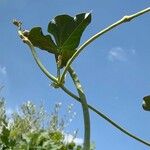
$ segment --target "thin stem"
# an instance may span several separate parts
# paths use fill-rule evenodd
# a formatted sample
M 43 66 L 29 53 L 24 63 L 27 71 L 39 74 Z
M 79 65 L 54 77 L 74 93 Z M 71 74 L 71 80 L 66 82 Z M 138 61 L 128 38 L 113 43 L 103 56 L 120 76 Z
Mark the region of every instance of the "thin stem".
M 88 103 L 88 107 L 94 112 L 100 116 L 111 124 L 115 127 L 121 131 L 125 134 L 138 141 L 148 146 L 150 146 L 150 143 L 145 141 L 142 139 L 134 135 L 123 128 L 116 123 L 104 114 L 96 109 L 90 105 Z M 22 33 L 22 31 L 18 31 L 19 35 L 23 40 L 26 44 L 27 43 L 32 51 L 33 56 L 35 60 L 39 67 L 42 71 L 48 78 L 54 82 L 58 83 L 56 82 L 58 82 L 56 78 L 48 72 L 48 71 L 43 65 L 40 61 L 40 60 L 37 55 L 32 44 Z M 81 101 L 79 97 L 78 97 L 66 88 L 65 86 L 61 85 L 60 84 L 61 89 L 69 95 L 75 99 L 79 102 L 81 103 Z
M 68 90 L 63 84 L 60 88 L 66 93 L 70 96 L 75 99 L 79 102 L 81 102 L 79 97 L 77 96 L 69 90 Z
M 57 76 L 58 82 L 60 79 L 60 68 L 57 62 Z
M 60 81 L 61 84 L 64 79 L 65 75 L 66 74 L 68 69 L 72 63 L 76 58 L 82 51 L 83 49 L 99 37 L 104 34 L 116 27 L 123 23 L 129 22 L 130 21 L 137 17 L 142 15 L 148 12 L 150 12 L 150 7 L 147 8 L 132 15 L 126 16 L 123 17 L 123 18 L 107 27 L 99 32 L 97 33 L 86 41 L 86 42 L 81 45 L 74 54 L 69 60 L 67 63 L 65 68 L 62 74 Z
M 150 142 L 148 142 L 142 139 L 131 133 L 116 123 L 111 119 L 103 113 L 100 111 L 96 109 L 92 106 L 88 104 L 88 108 L 90 109 L 98 115 L 107 121 L 111 124 L 116 128 L 125 134 L 134 139 L 148 146 L 150 146 Z M 61 89 L 69 95 L 75 99 L 79 102 L 81 103 L 81 102 L 80 98 L 67 89 L 66 87 L 62 86 Z
M 83 115 L 84 119 L 84 141 L 83 150 L 90 150 L 90 118 L 89 111 L 87 103 L 85 94 L 84 93 L 80 82 L 77 75 L 74 70 L 70 67 L 68 70 L 69 73 L 73 81 L 79 95 L 81 104 L 82 104 Z
M 35 61 L 36 61 L 37 64 L 44 74 L 51 80 L 56 83 L 57 83 L 57 79 L 51 74 L 49 72 L 44 66 L 41 62 L 40 59 L 39 59 L 37 54 L 32 43 L 31 43 L 29 39 L 22 34 L 22 31 L 19 30 L 18 33 L 21 38 L 22 38 L 23 42 L 27 44 L 30 48 Z

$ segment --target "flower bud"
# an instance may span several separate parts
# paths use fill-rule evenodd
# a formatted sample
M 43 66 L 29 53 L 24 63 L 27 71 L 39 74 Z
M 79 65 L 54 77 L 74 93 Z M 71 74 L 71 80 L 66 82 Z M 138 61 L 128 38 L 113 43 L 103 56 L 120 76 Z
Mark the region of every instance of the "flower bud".
M 144 110 L 149 111 L 150 111 L 150 95 L 146 96 L 143 98 L 143 101 L 142 106 Z

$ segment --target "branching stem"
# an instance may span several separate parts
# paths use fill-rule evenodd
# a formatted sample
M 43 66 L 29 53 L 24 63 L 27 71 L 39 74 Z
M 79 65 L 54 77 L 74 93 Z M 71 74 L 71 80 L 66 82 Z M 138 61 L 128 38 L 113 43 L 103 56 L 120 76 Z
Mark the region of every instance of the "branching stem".
M 38 57 L 33 45 L 28 38 L 23 35 L 22 33 L 23 32 L 19 30 L 18 33 L 21 38 L 23 41 L 23 42 L 27 44 L 31 50 L 33 57 L 39 67 L 46 76 L 51 80 L 56 83 L 57 83 L 57 79 L 51 74 L 49 72 L 43 65 Z
M 150 143 L 134 135 L 120 126 L 111 119 L 104 114 L 100 111 L 96 109 L 92 106 L 88 104 L 88 107 L 94 112 L 100 116 L 111 124 L 115 127 L 121 131 L 125 134 L 138 141 L 148 146 L 150 146 Z M 39 67 L 46 76 L 51 80 L 56 83 L 58 82 L 56 78 L 51 75 L 48 71 L 43 65 L 38 57 L 34 48 L 32 45 L 32 43 L 27 39 L 25 38 L 27 37 L 23 37 L 26 40 L 23 42 L 27 42 L 27 43 L 30 48 L 32 52 L 32 54 L 34 58 L 34 59 Z M 67 89 L 64 85 L 60 85 L 60 88 L 69 95 L 73 98 L 77 100 L 77 101 L 81 103 L 81 102 L 80 98 Z M 22 38 L 23 35 L 22 34 L 20 30 L 19 34 L 21 37 Z
M 88 104 L 88 108 L 90 109 L 98 115 L 107 121 L 111 124 L 116 128 L 125 134 L 134 139 L 148 146 L 150 146 L 150 142 L 148 142 L 142 139 L 131 133 L 116 123 L 111 119 L 99 110 L 98 110 L 92 106 Z M 80 98 L 67 89 L 66 87 L 62 86 L 61 89 L 73 98 L 77 100 L 77 101 L 81 103 L 81 102 Z
M 81 102 L 83 110 L 84 122 L 85 131 L 84 140 L 84 145 L 83 150 L 90 150 L 90 120 L 88 106 L 86 100 L 86 98 L 83 91 L 79 80 L 76 74 L 72 68 L 68 68 L 70 69 L 68 70 L 72 78 L 78 92 Z M 54 76 L 49 73 L 49 72 L 43 65 L 38 57 L 33 45 L 28 38 L 23 35 L 22 32 L 23 31 L 18 31 L 19 36 L 22 38 L 23 42 L 27 44 L 30 48 L 35 61 L 36 61 L 37 64 L 44 74 L 51 80 L 57 84 L 58 82 L 58 81 Z M 60 74 L 60 70 L 57 64 L 57 75 L 59 79 Z
M 147 8 L 134 14 L 128 16 L 124 16 L 123 18 L 107 27 L 99 32 L 97 33 L 86 41 L 86 42 L 81 45 L 74 54 L 69 60 L 67 63 L 65 68 L 60 79 L 60 83 L 64 80 L 65 76 L 65 73 L 66 75 L 68 69 L 76 58 L 83 50 L 83 49 L 99 37 L 104 34 L 116 27 L 123 23 L 129 22 L 130 21 L 137 17 L 142 15 L 148 12 L 150 12 L 150 7 Z
M 150 7 L 148 7 L 148 8 L 129 16 L 124 16 L 123 18 L 104 29 L 93 36 L 80 46 L 74 54 L 70 59 L 67 64 L 65 68 L 59 81 L 61 81 L 58 83 L 58 79 L 51 74 L 49 72 L 43 65 L 37 55 L 33 45 L 32 44 L 29 40 L 28 38 L 23 35 L 21 30 L 18 31 L 19 35 L 22 39 L 30 48 L 33 56 L 37 64 L 44 74 L 51 80 L 55 83 L 59 85 L 58 86 L 69 95 L 78 101 L 82 104 L 84 117 L 85 129 L 89 132 L 85 132 L 85 137 L 84 150 L 88 150 L 90 145 L 90 124 L 89 113 L 88 108 L 89 108 L 93 111 L 111 124 L 122 132 L 136 140 L 148 146 L 150 146 L 150 143 L 145 141 L 142 139 L 132 134 L 120 126 L 104 114 L 93 107 L 91 105 L 87 104 L 85 96 L 82 90 L 81 84 L 80 83 L 74 71 L 70 67 L 72 63 L 75 59 L 82 51 L 83 49 L 99 37 L 104 34 L 123 23 L 129 22 L 130 21 L 137 17 L 142 15 L 148 12 L 150 12 Z M 65 77 L 65 75 L 67 72 L 68 70 L 70 74 L 77 89 L 79 96 L 80 97 L 78 97 L 70 91 L 62 84 L 61 84 Z M 60 74 L 60 72 L 57 73 Z M 86 112 L 86 116 L 85 114 Z

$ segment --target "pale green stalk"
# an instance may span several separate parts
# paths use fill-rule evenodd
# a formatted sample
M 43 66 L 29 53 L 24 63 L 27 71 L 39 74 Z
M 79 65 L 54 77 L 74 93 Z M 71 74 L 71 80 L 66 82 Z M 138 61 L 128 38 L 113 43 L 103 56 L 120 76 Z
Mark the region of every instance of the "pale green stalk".
M 100 116 L 111 124 L 115 127 L 121 131 L 125 134 L 138 141 L 148 146 L 150 146 L 150 142 L 148 142 L 134 135 L 123 128 L 116 123 L 104 114 L 93 107 L 92 106 L 88 104 L 88 107 L 94 112 Z M 51 80 L 56 83 L 58 82 L 56 78 L 48 72 L 48 71 L 43 65 L 38 57 L 34 48 L 32 44 L 27 38 L 23 36 L 22 31 L 18 31 L 18 32 L 20 36 L 23 40 L 26 44 L 27 43 L 30 48 L 32 52 L 32 54 L 37 64 L 44 74 Z M 64 86 L 62 85 L 60 85 L 61 89 L 69 95 L 81 103 L 81 101 L 79 97 L 78 97 L 70 91 Z
M 70 69 L 68 70 L 72 78 L 78 92 L 81 102 L 83 110 L 84 122 L 85 131 L 84 138 L 84 145 L 83 150 L 90 150 L 90 120 L 88 106 L 87 104 L 85 95 L 82 89 L 82 87 L 78 78 L 76 74 L 72 68 L 68 68 Z M 48 71 L 43 65 L 37 55 L 33 45 L 28 38 L 23 35 L 22 32 L 23 31 L 18 31 L 19 34 L 23 41 L 24 42 L 30 47 L 32 54 L 34 58 L 34 59 L 39 67 L 46 76 L 51 80 L 57 84 L 58 83 L 56 78 L 48 72 Z M 60 71 L 57 65 L 58 77 L 60 73 L 59 71 Z
M 142 139 L 132 134 L 131 133 L 124 129 L 108 117 L 104 114 L 96 109 L 90 105 L 88 105 L 89 108 L 103 118 L 110 123 L 115 127 L 127 135 L 140 142 L 148 146 L 150 146 L 150 143 L 145 141 Z M 40 61 L 40 60 L 37 55 L 35 49 L 34 51 L 34 47 L 31 48 L 33 48 L 32 51 L 33 51 L 32 54 L 35 54 L 33 56 L 35 60 L 39 67 L 46 76 L 53 81 L 57 83 L 57 79 L 50 74 Z M 62 84 L 61 89 L 64 91 L 69 95 L 81 103 L 80 98 L 78 97 L 70 91 L 64 86 Z M 32 45 L 32 44 L 30 41 L 29 43 Z
M 132 15 L 126 16 L 123 17 L 123 18 L 116 22 L 104 29 L 99 32 L 90 38 L 84 43 L 80 46 L 74 54 L 69 60 L 66 65 L 66 67 L 65 67 L 59 82 L 60 82 L 61 84 L 64 79 L 68 69 L 72 63 L 76 58 L 83 50 L 83 49 L 91 43 L 96 39 L 102 35 L 106 33 L 119 25 L 123 23 L 129 22 L 130 21 L 137 17 L 142 15 L 148 12 L 150 12 L 150 7 L 147 8 Z
M 45 75 L 51 80 L 52 80 L 52 81 L 57 83 L 57 79 L 51 74 L 49 72 L 43 65 L 38 57 L 33 45 L 28 38 L 23 35 L 22 33 L 23 32 L 19 30 L 18 33 L 21 38 L 23 41 L 25 43 L 30 47 L 33 57 L 37 64 Z
M 69 67 L 68 71 L 73 81 L 77 91 L 80 98 L 80 103 L 81 101 L 82 106 L 84 121 L 84 141 L 83 150 L 90 150 L 90 118 L 89 111 L 87 103 L 85 94 L 84 93 L 80 82 L 77 75 L 73 69 L 74 68 Z

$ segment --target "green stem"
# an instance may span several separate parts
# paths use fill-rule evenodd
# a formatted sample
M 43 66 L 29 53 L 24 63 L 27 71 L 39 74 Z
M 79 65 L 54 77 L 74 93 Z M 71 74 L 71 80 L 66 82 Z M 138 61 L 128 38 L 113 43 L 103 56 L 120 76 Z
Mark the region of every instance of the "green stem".
M 27 44 L 30 48 L 34 59 L 39 67 L 46 76 L 51 80 L 56 83 L 57 83 L 57 79 L 51 74 L 49 72 L 44 66 L 41 62 L 40 59 L 39 59 L 37 54 L 32 43 L 29 41 L 30 40 L 21 33 L 23 32 L 19 30 L 18 33 L 21 38 L 22 38 L 23 42 Z
M 128 22 L 139 16 L 140 16 L 148 12 L 150 12 L 150 7 L 147 8 L 132 15 L 126 16 L 123 17 L 123 18 L 107 27 L 99 32 L 97 33 L 86 41 L 86 42 L 81 45 L 74 54 L 69 60 L 67 63 L 65 68 L 62 74 L 60 81 L 61 84 L 64 79 L 65 75 L 66 74 L 68 69 L 72 63 L 76 58 L 82 51 L 83 49 L 99 37 L 104 34 L 116 27 L 121 24 L 124 23 Z
M 103 113 L 100 111 L 96 109 L 92 106 L 88 104 L 89 109 L 90 109 L 98 115 L 107 121 L 119 130 L 130 137 L 148 146 L 150 146 L 150 143 L 142 139 L 131 133 L 116 123 L 111 119 Z M 67 89 L 66 87 L 62 86 L 61 87 L 62 90 L 73 98 L 77 100 L 77 101 L 81 103 L 81 102 L 80 98 Z
M 84 143 L 84 150 L 89 150 L 90 148 L 90 123 L 88 107 L 87 105 L 85 96 L 82 90 L 82 88 L 78 79 L 75 73 L 76 72 L 72 72 L 74 71 L 70 69 L 70 72 L 71 74 L 77 89 L 81 100 L 82 100 L 82 103 L 84 118 L 85 131 L 84 140 L 85 138 Z M 33 45 L 32 44 L 29 39 L 25 37 L 22 33 L 22 31 L 18 31 L 20 37 L 22 38 L 23 42 L 25 42 L 30 48 L 33 56 L 37 64 L 42 71 L 48 78 L 56 83 L 58 83 L 58 80 L 52 75 L 48 72 L 48 71 L 43 65 L 38 57 Z
M 88 107 L 94 112 L 100 116 L 111 124 L 115 127 L 121 131 L 125 134 L 138 141 L 148 146 L 150 146 L 150 143 L 140 138 L 135 135 L 134 135 L 123 128 L 116 123 L 104 114 L 96 109 L 90 105 L 88 103 Z M 18 32 L 18 33 L 25 43 L 27 43 L 32 51 L 33 56 L 35 60 L 39 67 L 42 71 L 48 78 L 54 82 L 58 83 L 56 82 L 58 82 L 56 78 L 51 75 L 48 71 L 43 65 L 38 57 L 34 48 L 32 44 L 27 38 L 23 36 L 21 31 Z M 81 101 L 79 97 L 78 97 L 66 88 L 66 87 L 62 85 L 60 86 L 62 90 L 75 99 L 79 102 L 81 103 Z
M 73 81 L 79 95 L 81 104 L 82 104 L 83 113 L 84 121 L 84 130 L 85 128 L 84 135 L 84 145 L 83 150 L 90 150 L 90 117 L 88 107 L 86 100 L 86 97 L 84 93 L 80 82 L 77 76 L 77 75 L 74 70 L 70 67 L 69 67 L 68 71 Z
M 58 82 L 60 79 L 60 68 L 57 62 L 57 76 Z

